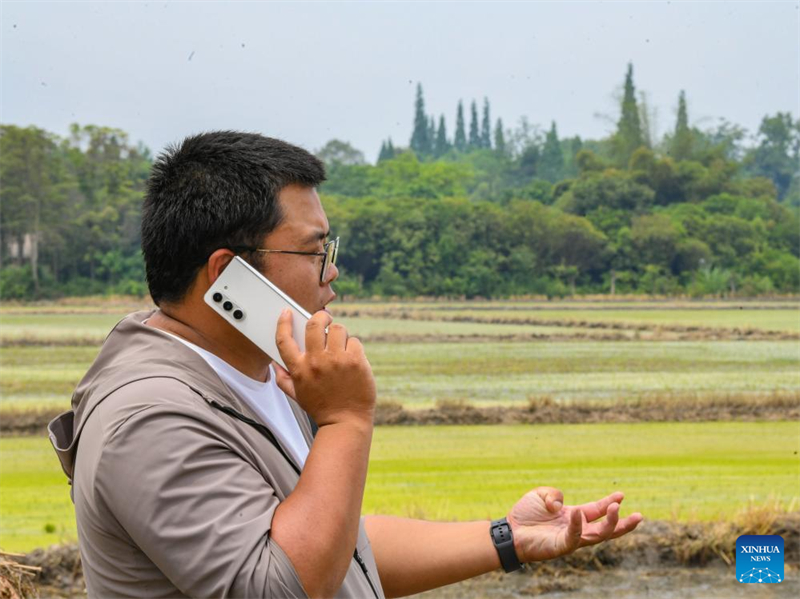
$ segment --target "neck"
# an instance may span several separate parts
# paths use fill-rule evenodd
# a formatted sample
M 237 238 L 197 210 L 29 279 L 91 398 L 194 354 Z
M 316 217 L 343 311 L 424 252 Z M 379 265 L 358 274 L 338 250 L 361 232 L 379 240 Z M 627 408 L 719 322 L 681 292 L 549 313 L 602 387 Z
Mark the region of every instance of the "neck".
M 265 382 L 269 380 L 269 367 L 272 361 L 268 356 L 238 331 L 222 320 L 211 310 L 204 305 L 198 307 L 196 311 L 187 306 L 171 306 L 163 305 L 149 318 L 146 324 L 177 336 L 215 355 L 239 371 L 253 379 Z

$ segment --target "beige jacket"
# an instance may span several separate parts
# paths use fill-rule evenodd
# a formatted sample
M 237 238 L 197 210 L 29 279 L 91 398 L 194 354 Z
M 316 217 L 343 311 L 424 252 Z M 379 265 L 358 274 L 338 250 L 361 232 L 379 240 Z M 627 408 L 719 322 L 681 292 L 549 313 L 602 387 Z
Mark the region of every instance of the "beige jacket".
M 123 319 L 109 334 L 97 358 L 73 394 L 72 409 L 49 423 L 50 438 L 72 487 L 83 567 L 90 597 L 307 597 L 293 565 L 281 548 L 269 536 L 274 509 L 292 492 L 299 479 L 298 469 L 286 451 L 252 411 L 220 379 L 201 357 L 177 340 L 143 323 L 153 312 L 137 312 Z M 384 598 L 379 576 L 362 518 L 354 557 L 337 597 Z M 309 446 L 314 440 L 308 416 L 294 400 L 288 399 Z

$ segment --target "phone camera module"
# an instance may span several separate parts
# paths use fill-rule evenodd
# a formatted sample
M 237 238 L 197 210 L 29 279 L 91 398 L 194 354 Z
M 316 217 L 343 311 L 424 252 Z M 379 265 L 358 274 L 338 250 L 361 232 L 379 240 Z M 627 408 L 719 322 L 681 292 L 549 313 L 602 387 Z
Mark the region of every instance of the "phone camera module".
M 221 293 L 217 292 L 215 293 L 214 293 L 212 297 L 213 301 L 218 303 L 218 302 L 222 301 L 222 299 L 223 297 Z
M 240 310 L 238 309 L 233 312 L 233 317 L 238 320 L 241 320 L 243 317 L 243 312 Z
M 233 308 L 233 304 L 229 301 L 225 301 L 223 304 L 223 308 L 225 311 L 229 311 Z

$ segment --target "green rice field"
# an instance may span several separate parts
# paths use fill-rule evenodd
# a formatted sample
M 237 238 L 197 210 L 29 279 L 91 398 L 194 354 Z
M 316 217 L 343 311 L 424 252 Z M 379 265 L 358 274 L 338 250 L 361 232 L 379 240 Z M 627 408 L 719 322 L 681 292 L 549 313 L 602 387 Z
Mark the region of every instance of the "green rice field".
M 766 331 L 800 332 L 800 307 L 795 303 L 770 303 L 726 302 L 689 304 L 685 303 L 668 304 L 653 302 L 624 303 L 606 302 L 587 303 L 553 302 L 523 302 L 443 303 L 348 304 L 344 306 L 349 310 L 360 309 L 367 313 L 378 310 L 408 311 L 445 318 L 464 317 L 488 320 L 532 319 L 553 321 L 558 320 L 567 323 L 615 323 L 657 326 L 669 325 L 732 328 L 751 328 Z
M 788 510 L 797 509 L 800 496 L 800 423 L 791 422 L 757 423 L 670 423 L 566 425 L 379 427 L 375 430 L 363 513 L 382 513 L 441 520 L 500 518 L 524 492 L 542 484 L 563 489 L 567 503 L 581 503 L 620 489 L 627 494 L 623 512 L 641 511 L 647 519 L 707 520 L 730 519 L 749 504 L 775 503 Z M 25 551 L 76 537 L 69 487 L 46 437 L 0 438 L 0 515 L 0 548 L 7 551 Z
M 349 303 L 331 307 L 352 334 L 362 337 L 376 378 L 380 400 L 400 402 L 407 408 L 428 408 L 444 400 L 464 401 L 476 406 L 519 405 L 544 396 L 560 402 L 627 402 L 645 398 L 667 402 L 683 397 L 764 396 L 777 391 L 800 392 L 800 304 L 788 300 L 777 302 L 507 302 L 451 302 Z M 583 502 L 619 489 L 627 492 L 626 512 L 641 511 L 649 519 L 708 520 L 732 518 L 749 504 L 774 503 L 787 510 L 797 510 L 800 493 L 800 423 L 788 421 L 558 425 L 376 427 L 364 511 L 444 520 L 499 517 L 525 492 L 538 485 L 558 486 L 571 502 Z M 71 393 L 94 359 L 105 336 L 124 314 L 148 307 L 142 301 L 123 299 L 0 306 L 0 418 L 11 410 L 68 407 Z M 0 438 L 0 548 L 18 552 L 76 537 L 67 483 L 45 436 Z M 698 327 L 699 334 L 678 338 L 661 335 L 668 328 Z M 729 332 L 735 329 L 764 333 L 753 338 Z
M 559 343 L 550 341 L 461 343 L 430 342 L 426 343 L 368 343 L 366 349 L 375 374 L 380 399 L 398 401 L 410 407 L 428 407 L 442 400 L 462 400 L 479 405 L 513 405 L 527 402 L 529 398 L 546 395 L 558 400 L 632 400 L 643 396 L 694 393 L 751 393 L 800 389 L 800 341 L 743 341 L 656 342 L 580 340 Z M 90 346 L 10 346 L 0 348 L 3 376 L 0 382 L 4 409 L 21 406 L 67 405 L 73 389 L 95 358 L 98 348 Z

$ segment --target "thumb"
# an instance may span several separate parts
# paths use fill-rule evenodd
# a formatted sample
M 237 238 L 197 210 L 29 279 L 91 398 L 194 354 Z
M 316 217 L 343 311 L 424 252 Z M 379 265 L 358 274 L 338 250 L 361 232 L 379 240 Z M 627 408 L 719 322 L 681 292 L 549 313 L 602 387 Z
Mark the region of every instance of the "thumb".
M 296 399 L 294 384 L 288 371 L 274 361 L 273 366 L 275 374 L 276 383 L 282 391 L 293 399 Z

